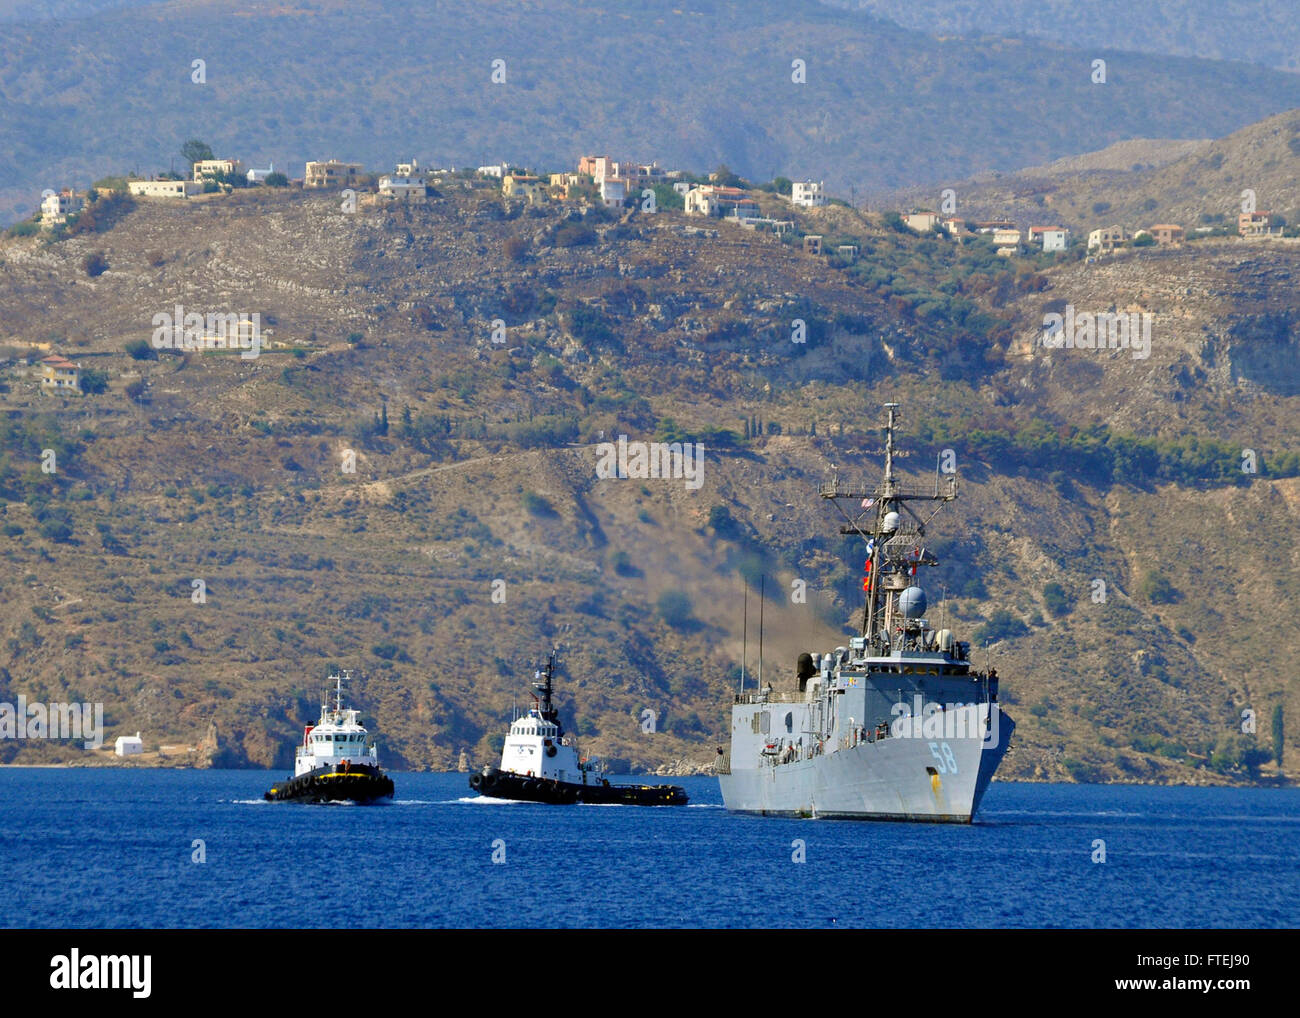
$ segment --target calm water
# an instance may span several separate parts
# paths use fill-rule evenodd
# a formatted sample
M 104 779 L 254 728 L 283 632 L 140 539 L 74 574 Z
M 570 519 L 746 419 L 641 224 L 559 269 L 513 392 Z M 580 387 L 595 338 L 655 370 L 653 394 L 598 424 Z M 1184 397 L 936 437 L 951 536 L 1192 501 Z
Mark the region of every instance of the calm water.
M 462 775 L 395 773 L 398 801 L 379 807 L 266 804 L 259 798 L 276 772 L 0 768 L 0 867 L 14 890 L 2 924 L 9 927 L 830 927 L 1300 927 L 1300 791 L 994 784 L 974 826 L 883 824 L 753 818 L 726 814 L 713 778 L 681 779 L 694 803 L 687 808 L 559 807 L 474 800 Z M 794 840 L 805 842 L 806 864 L 792 862 Z M 1105 841 L 1106 863 L 1092 862 L 1095 839 Z M 192 862 L 195 838 L 204 841 L 205 863 Z M 497 839 L 504 844 L 504 863 L 491 862 Z

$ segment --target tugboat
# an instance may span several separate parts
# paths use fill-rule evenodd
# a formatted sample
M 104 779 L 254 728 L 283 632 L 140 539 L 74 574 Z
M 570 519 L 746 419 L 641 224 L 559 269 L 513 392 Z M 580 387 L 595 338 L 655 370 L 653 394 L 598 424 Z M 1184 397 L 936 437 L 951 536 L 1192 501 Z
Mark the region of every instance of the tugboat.
M 390 801 L 394 794 L 394 782 L 377 767 L 377 748 L 357 719 L 359 711 L 342 707 L 342 683 L 351 679 L 350 671 L 328 677 L 335 686 L 334 705 L 330 706 L 327 695 L 318 724 L 305 726 L 303 740 L 296 752 L 294 776 L 276 785 L 264 794 L 266 801 L 331 802 L 354 802 L 363 804 Z
M 469 778 L 470 788 L 488 797 L 554 804 L 610 804 L 656 806 L 687 805 L 688 797 L 682 787 L 669 785 L 610 785 L 600 761 L 580 759 L 575 742 L 564 732 L 552 700 L 555 654 L 551 652 L 544 671 L 535 672 L 533 687 L 535 706 L 513 722 L 504 745 L 500 767 L 489 766 Z
M 730 755 L 719 749 L 718 779 L 726 808 L 731 812 L 822 818 L 970 823 L 1008 747 L 1015 723 L 999 706 L 996 669 L 977 670 L 967 642 L 958 641 L 950 629 L 928 623 L 926 594 L 915 578 L 919 567 L 938 564 L 925 546 L 928 521 L 958 495 L 955 475 L 941 491 L 937 479 L 933 492 L 905 489 L 893 475 L 894 437 L 898 404 L 888 402 L 884 478 L 878 486 L 842 486 L 838 478 L 821 488 L 820 496 L 836 505 L 847 523 L 839 532 L 860 537 L 865 546 L 864 604 L 860 634 L 830 651 L 800 654 L 790 688 L 742 689 L 733 696 Z M 913 510 L 929 501 L 934 510 Z

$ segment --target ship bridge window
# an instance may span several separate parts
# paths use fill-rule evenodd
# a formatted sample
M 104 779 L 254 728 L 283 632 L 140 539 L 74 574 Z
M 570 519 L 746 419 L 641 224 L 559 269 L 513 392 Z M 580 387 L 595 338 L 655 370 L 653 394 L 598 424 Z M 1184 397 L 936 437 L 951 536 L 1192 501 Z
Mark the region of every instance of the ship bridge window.
M 793 716 L 792 712 L 787 712 L 784 719 L 785 730 L 789 733 L 793 733 Z

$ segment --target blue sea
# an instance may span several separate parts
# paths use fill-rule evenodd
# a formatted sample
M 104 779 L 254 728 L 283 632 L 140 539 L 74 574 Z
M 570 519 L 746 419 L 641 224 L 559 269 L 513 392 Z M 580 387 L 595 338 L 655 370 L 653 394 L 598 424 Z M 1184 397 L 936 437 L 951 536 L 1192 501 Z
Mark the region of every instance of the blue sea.
M 268 804 L 260 796 L 279 775 L 248 771 L 0 768 L 0 868 L 15 889 L 3 920 L 4 927 L 145 928 L 440 928 L 724 927 L 729 928 L 1268 928 L 1300 926 L 1300 791 L 995 783 L 971 826 L 793 820 L 729 815 L 713 778 L 678 779 L 693 800 L 687 808 L 559 807 L 478 799 L 462 774 L 394 773 L 398 799 L 386 806 Z

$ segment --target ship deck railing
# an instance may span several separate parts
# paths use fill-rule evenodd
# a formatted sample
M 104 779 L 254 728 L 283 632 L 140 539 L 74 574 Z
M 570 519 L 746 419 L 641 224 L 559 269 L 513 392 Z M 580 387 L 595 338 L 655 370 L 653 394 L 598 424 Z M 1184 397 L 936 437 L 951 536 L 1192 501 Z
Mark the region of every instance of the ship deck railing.
M 747 692 L 734 694 L 734 704 L 785 703 L 801 703 L 808 702 L 809 696 L 805 692 L 773 690 L 769 692 Z

